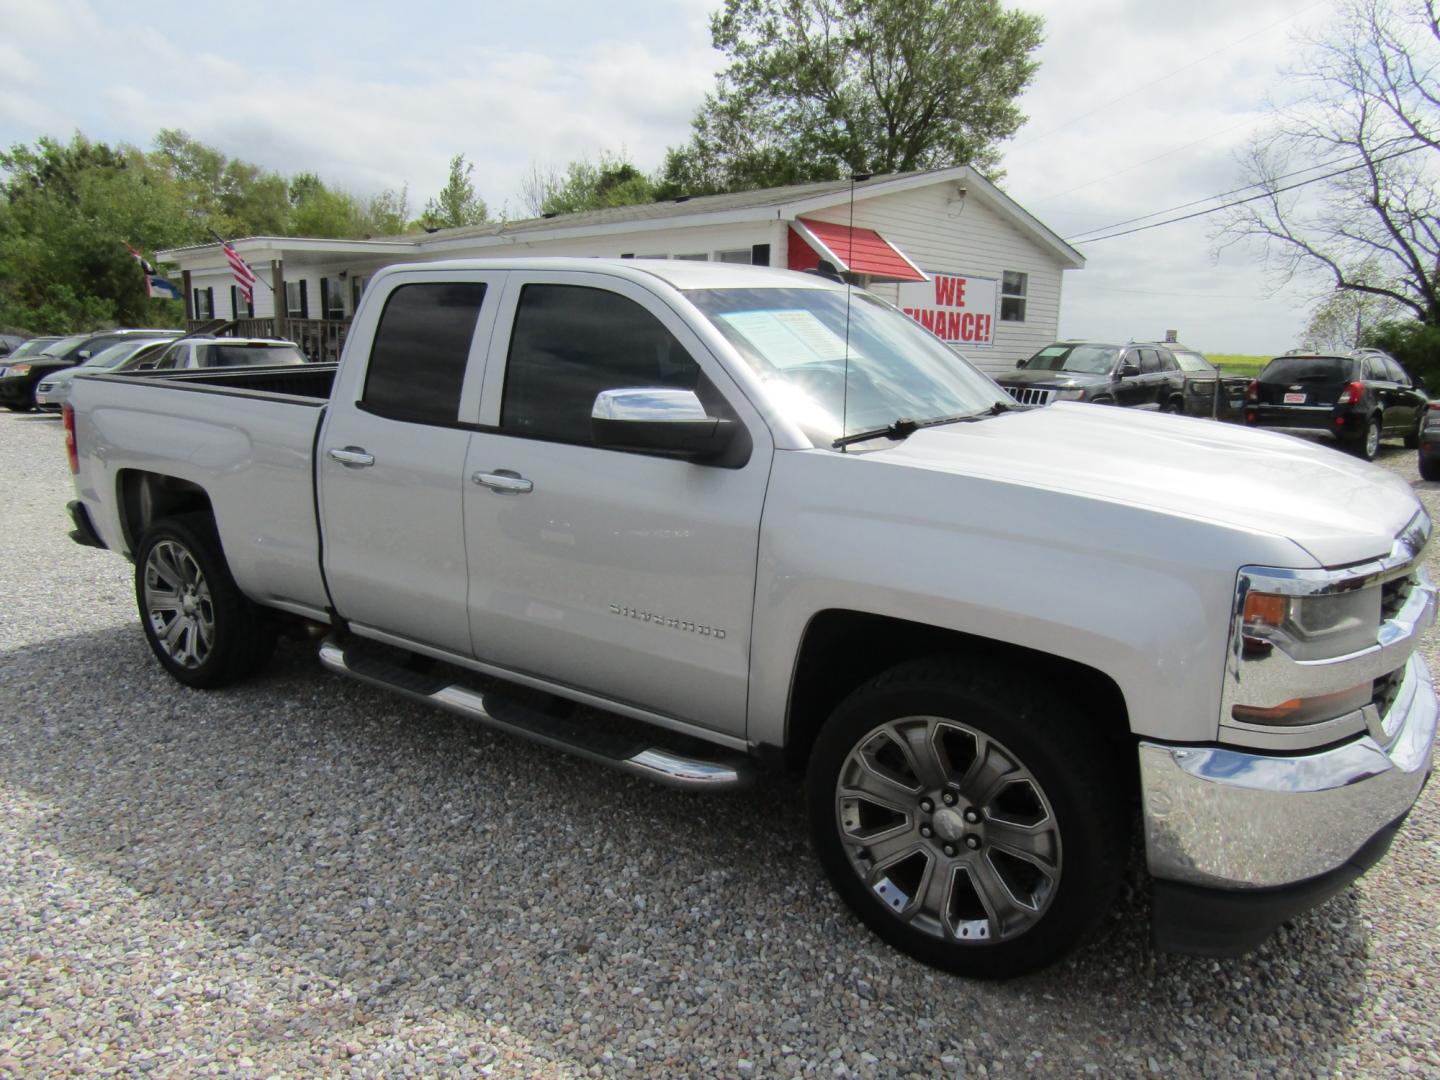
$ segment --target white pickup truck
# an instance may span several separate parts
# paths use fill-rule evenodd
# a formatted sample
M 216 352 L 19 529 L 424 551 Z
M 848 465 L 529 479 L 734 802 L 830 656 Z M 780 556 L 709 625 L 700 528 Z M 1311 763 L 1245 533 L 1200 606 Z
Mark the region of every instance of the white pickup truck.
M 1430 773 L 1437 707 L 1417 641 L 1434 619 L 1435 593 L 1419 563 L 1431 522 L 1400 478 L 1326 448 L 1206 421 L 1067 403 L 1027 411 L 911 320 L 865 293 L 815 276 L 717 264 L 551 259 L 397 265 L 373 276 L 337 366 L 77 379 L 66 422 L 77 489 L 74 536 L 132 559 L 141 621 L 160 664 L 187 686 L 214 688 L 256 672 L 288 621 L 318 633 L 325 667 L 658 781 L 701 790 L 742 784 L 758 763 L 803 773 L 815 847 L 837 891 L 882 938 L 924 961 L 965 975 L 1006 976 L 1040 968 L 1074 945 L 1111 906 L 1137 831 L 1143 835 L 1160 946 L 1221 956 L 1254 947 L 1282 920 L 1341 889 L 1383 855 Z

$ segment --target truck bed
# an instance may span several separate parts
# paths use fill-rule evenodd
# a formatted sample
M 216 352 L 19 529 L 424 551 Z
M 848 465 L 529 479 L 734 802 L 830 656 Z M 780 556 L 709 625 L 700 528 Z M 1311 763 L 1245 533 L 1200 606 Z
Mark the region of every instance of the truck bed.
M 315 399 L 322 403 L 329 398 L 338 364 L 327 363 L 303 366 L 225 368 L 189 371 L 139 371 L 132 373 L 117 373 L 114 377 L 146 383 L 159 382 L 175 388 L 220 392 L 244 393 L 248 396 L 258 394 Z
M 122 524 L 121 511 L 134 512 L 146 499 L 135 492 L 152 478 L 163 478 L 168 488 L 187 484 L 204 493 L 213 510 L 232 574 L 242 591 L 258 602 L 302 613 L 322 612 L 328 604 L 320 569 L 314 481 L 314 444 L 338 365 L 327 365 L 99 375 L 76 378 L 71 394 L 79 461 L 78 488 L 105 546 L 128 555 L 138 540 L 134 520 Z

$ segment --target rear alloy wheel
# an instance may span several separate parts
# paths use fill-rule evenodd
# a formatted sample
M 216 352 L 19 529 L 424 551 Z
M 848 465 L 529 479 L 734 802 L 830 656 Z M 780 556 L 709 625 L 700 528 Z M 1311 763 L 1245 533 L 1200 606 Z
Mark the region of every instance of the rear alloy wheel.
M 1116 768 L 1105 752 L 1105 740 L 1060 697 L 999 673 L 977 674 L 953 659 L 938 658 L 903 664 L 857 690 L 835 713 L 816 742 L 807 780 L 812 830 L 821 860 L 841 896 L 884 940 L 927 963 L 963 975 L 994 978 L 1018 975 L 1050 964 L 1075 945 L 1107 909 L 1118 883 L 1130 835 Z
M 175 679 L 191 687 L 209 689 L 235 682 L 255 672 L 268 660 L 275 643 L 275 631 L 260 608 L 241 593 L 230 574 L 209 514 L 188 514 L 162 520 L 145 533 L 136 552 L 136 596 L 143 628 L 156 658 Z
M 1363 435 L 1355 448 L 1357 454 L 1367 461 L 1373 461 L 1377 455 L 1381 439 L 1381 419 L 1377 416 L 1370 416 Z

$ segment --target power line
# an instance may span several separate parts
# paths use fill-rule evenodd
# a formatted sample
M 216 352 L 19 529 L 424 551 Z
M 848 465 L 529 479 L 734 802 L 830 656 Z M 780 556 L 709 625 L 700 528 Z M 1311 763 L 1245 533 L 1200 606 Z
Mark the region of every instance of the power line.
M 1074 234 L 1075 237 L 1084 237 L 1092 233 L 1105 232 L 1154 217 L 1174 212 L 1242 193 L 1261 186 L 1265 181 L 1245 185 L 1225 192 L 1207 196 L 1168 208 L 1152 212 L 1102 227 L 1091 228 Z M 1270 178 L 1269 182 L 1280 181 L 1346 162 L 1352 159 L 1347 155 Z
M 1119 232 L 1107 232 L 1101 236 L 1066 241 L 1070 243 L 1091 243 L 1125 236 L 1200 217 L 1299 188 L 1405 155 L 1427 147 L 1424 143 L 1395 153 L 1370 160 L 1286 186 L 1263 191 L 1255 195 L 1177 217 Z M 1103 230 L 1089 230 L 1094 232 Z

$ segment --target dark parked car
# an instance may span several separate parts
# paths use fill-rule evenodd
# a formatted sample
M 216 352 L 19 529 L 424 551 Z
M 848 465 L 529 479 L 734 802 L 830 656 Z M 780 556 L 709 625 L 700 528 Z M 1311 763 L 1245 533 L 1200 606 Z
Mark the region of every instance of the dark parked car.
M 1251 380 L 1247 375 L 1225 375 L 1201 353 L 1177 344 L 1168 344 L 1168 348 L 1175 357 L 1182 371 L 1184 382 L 1184 411 L 1186 415 L 1208 417 L 1225 420 L 1240 420 L 1243 415 L 1245 396 Z
M 1018 364 L 1016 372 L 998 377 L 997 381 L 1021 405 L 1044 405 L 1060 399 L 1173 411 L 1183 411 L 1183 377 L 1176 358 L 1166 346 L 1154 344 L 1120 345 L 1064 340 L 1048 346 Z
M 126 329 L 70 336 L 55 341 L 40 352 L 30 355 L 16 364 L 11 357 L 0 367 L 0 404 L 14 411 L 26 411 L 35 407 L 35 388 L 44 376 L 81 364 L 107 347 L 133 336 L 158 337 L 176 337 L 181 331 L 161 329 Z
M 1440 401 L 1429 403 L 1422 420 L 1418 453 L 1418 468 L 1421 478 L 1428 481 L 1440 480 Z
M 1251 384 L 1246 397 L 1245 422 L 1251 426 L 1323 432 L 1338 440 L 1342 446 L 1369 461 L 1375 457 L 1382 438 L 1402 438 L 1408 448 L 1417 448 L 1428 402 L 1426 394 L 1393 358 L 1378 350 L 1361 350 L 1352 355 L 1290 354 L 1272 359 Z

